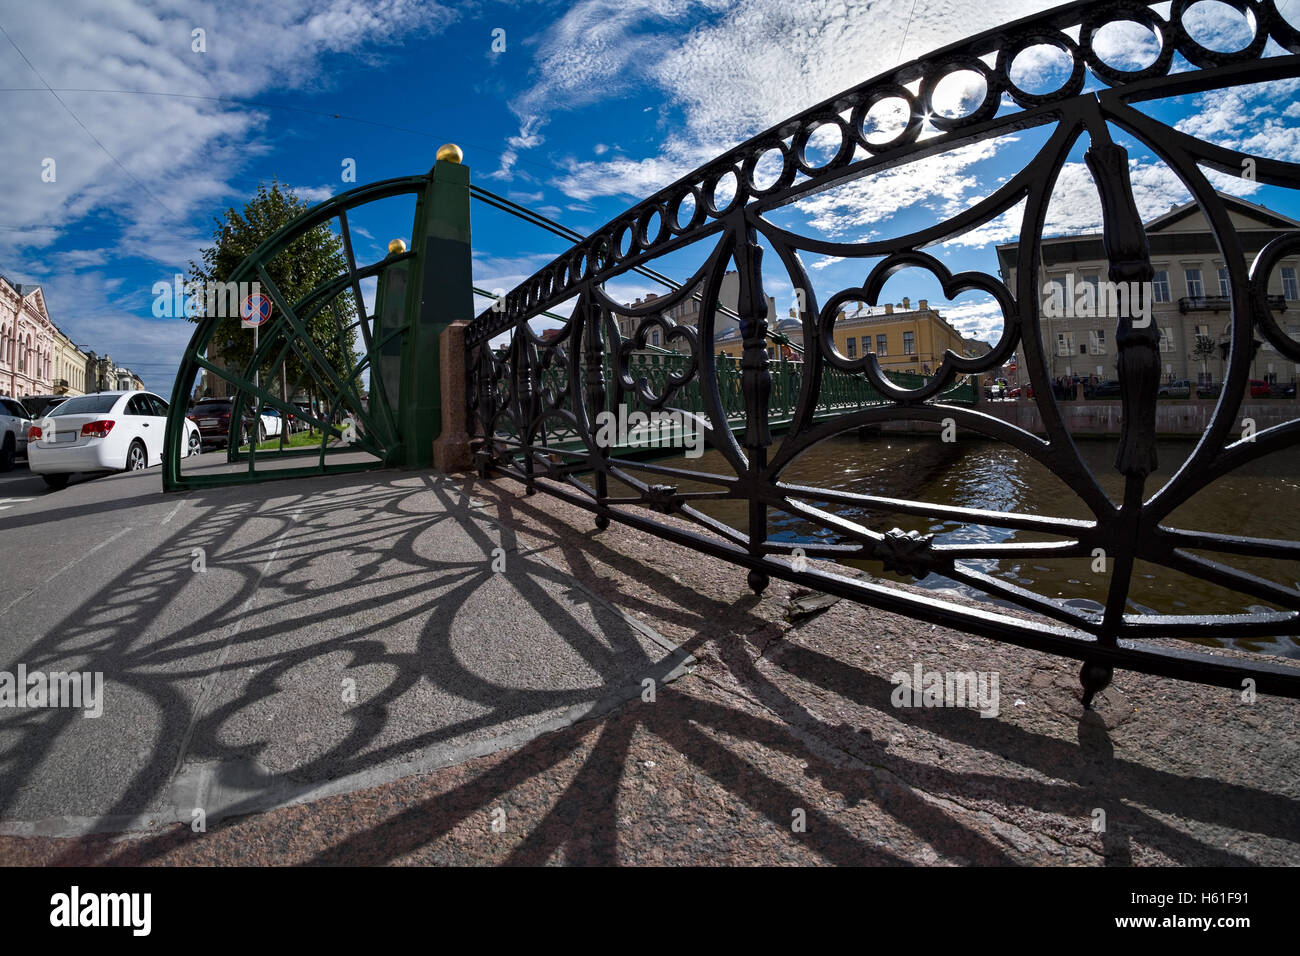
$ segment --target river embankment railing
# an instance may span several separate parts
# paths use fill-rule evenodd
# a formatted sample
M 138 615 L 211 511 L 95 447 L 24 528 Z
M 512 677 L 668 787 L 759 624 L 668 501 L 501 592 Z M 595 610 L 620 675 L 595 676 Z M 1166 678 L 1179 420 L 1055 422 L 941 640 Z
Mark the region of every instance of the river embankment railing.
M 1272 316 L 1267 283 L 1279 260 L 1300 250 L 1300 232 L 1284 234 L 1248 263 L 1231 216 L 1205 168 L 1285 189 L 1300 188 L 1300 166 L 1202 141 L 1136 108 L 1142 102 L 1300 76 L 1300 34 L 1270 0 L 1231 4 L 1250 15 L 1254 39 L 1237 53 L 1215 53 L 1193 39 L 1181 0 L 1163 14 L 1161 3 L 1072 3 L 957 43 L 887 72 L 793 116 L 662 189 L 568 249 L 468 324 L 464 332 L 466 404 L 476 465 L 482 474 L 507 477 L 591 511 L 599 528 L 624 524 L 747 569 L 749 586 L 760 593 L 774 576 L 889 611 L 1078 660 L 1085 708 L 1119 668 L 1300 698 L 1300 669 L 1277 659 L 1220 654 L 1180 639 L 1275 638 L 1300 632 L 1300 596 L 1295 581 L 1255 574 L 1251 560 L 1300 561 L 1300 542 L 1181 528 L 1169 516 L 1218 477 L 1300 440 L 1300 421 L 1291 417 L 1242 438 L 1239 419 L 1257 340 L 1300 364 L 1300 346 Z M 1133 308 L 1114 319 L 1121 391 L 1114 468 L 1122 478 L 1122 495 L 1108 497 L 1075 446 L 1063 405 L 1053 394 L 1040 324 L 1038 272 L 1048 201 L 1069 152 L 1080 146 L 1100 199 L 1110 281 L 1148 283 L 1154 272 L 1129 176 L 1129 155 L 1111 131 L 1140 143 L 1180 178 L 1203 213 L 1227 264 L 1230 313 L 1224 386 L 1187 461 L 1163 473 L 1158 455 L 1159 332 Z M 801 486 L 784 475 L 801 453 L 843 432 L 895 422 L 945 428 L 1007 445 L 1043 464 L 1086 508 L 1088 519 L 999 511 Z M 909 235 L 845 243 L 775 225 L 769 213 L 812 194 L 1012 132 L 1046 126 L 1046 141 L 1022 167 L 969 209 Z M 1002 335 L 985 356 L 947 354 L 932 374 L 911 382 L 890 375 L 874 352 L 847 357 L 835 346 L 834 325 L 849 303 L 876 304 L 885 281 L 905 268 L 929 271 L 950 298 L 965 291 L 985 292 L 1002 311 Z M 707 446 L 725 465 L 708 473 L 625 456 L 599 438 L 602 419 L 622 406 L 648 415 L 687 413 L 702 420 Z M 1020 207 L 1015 281 L 984 272 L 952 273 L 926 248 L 981 227 Z M 1203 580 L 1245 598 L 1215 614 L 1152 612 L 1131 599 L 1136 567 L 1144 561 Z M 994 575 L 990 561 L 1070 561 L 1108 576 L 1103 609 Z M 994 374 L 1021 347 L 1037 420 L 1033 428 L 954 393 Z M 700 268 L 665 296 L 627 306 L 607 293 L 606 283 L 690 246 L 702 251 Z M 1027 613 L 954 602 L 839 571 L 842 559 L 866 560 L 902 576 L 943 575 Z M 1108 63 L 1095 43 L 1099 30 L 1122 20 L 1149 27 L 1159 47 L 1150 65 L 1129 71 Z M 1014 84 L 1009 64 L 1030 47 L 1050 47 L 1070 58 L 1068 78 L 1052 93 L 1030 93 Z M 798 292 L 797 330 L 782 329 L 800 351 L 797 373 L 773 358 L 775 322 L 764 291 L 769 274 Z M 873 261 L 863 284 L 819 298 L 800 253 Z M 986 95 L 962 117 L 935 108 L 936 87 L 955 71 L 977 74 Z M 980 543 L 940 543 L 933 534 L 887 527 L 898 514 L 998 530 Z M 906 121 L 887 143 L 869 135 L 871 110 L 886 99 L 900 104 Z M 794 544 L 768 535 L 774 513 L 796 516 L 820 529 L 815 540 Z M 699 506 L 713 498 L 743 501 L 748 520 L 732 525 L 711 517 Z M 671 362 L 648 364 L 639 359 L 654 338 L 678 354 Z M 689 297 L 699 300 L 697 324 L 678 324 L 669 314 Z M 728 271 L 736 272 L 735 309 L 723 316 L 719 294 Z M 541 329 L 535 319 L 570 305 L 558 328 Z M 739 331 L 740 355 L 719 357 L 719 342 Z M 814 134 L 833 156 L 816 161 L 808 148 Z M 772 422 L 784 420 L 786 434 L 774 444 Z

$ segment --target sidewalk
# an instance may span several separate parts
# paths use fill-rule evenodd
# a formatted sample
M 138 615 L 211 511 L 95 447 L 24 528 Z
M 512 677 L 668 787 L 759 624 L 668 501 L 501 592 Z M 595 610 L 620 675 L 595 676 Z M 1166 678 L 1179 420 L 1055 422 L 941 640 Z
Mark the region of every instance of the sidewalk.
M 134 588 L 123 598 L 91 606 L 21 652 L 29 665 L 80 649 L 118 667 L 139 721 L 118 717 L 122 741 L 100 760 L 81 726 L 108 721 L 0 718 L 4 751 L 2 835 L 0 861 L 44 863 L 479 863 L 1300 864 L 1299 705 L 1125 673 L 1082 714 L 1074 664 L 841 602 L 793 627 L 783 619 L 794 588 L 776 580 L 759 601 L 746 588 L 744 571 L 616 525 L 596 533 L 589 515 L 540 494 L 526 498 L 514 483 L 385 472 L 186 496 L 183 527 L 88 584 Z M 892 707 L 890 675 L 920 663 L 927 670 L 984 670 L 1000 674 L 1001 713 Z M 28 835 L 85 832 L 84 819 L 119 822 L 143 809 L 163 817 L 129 837 Z M 287 799 L 332 796 L 209 823 L 197 834 L 182 811 L 218 792 L 214 806 L 241 815 Z M 121 520 L 136 524 L 175 500 L 145 493 Z M 203 585 L 188 568 L 189 547 L 213 542 Z M 359 670 L 357 704 L 339 702 L 338 680 Z M 666 641 L 694 655 L 689 674 L 667 683 L 683 662 Z M 506 572 L 490 571 L 493 543 L 507 547 Z M 185 771 L 171 777 L 165 768 L 183 752 Z M 231 579 L 210 595 L 217 572 Z M 16 657 L 5 643 L 0 668 Z
M 685 658 L 651 629 L 627 618 L 484 515 L 453 483 L 431 474 L 375 473 L 162 496 L 155 471 L 75 485 L 3 518 L 6 627 L 0 640 L 0 670 L 103 672 L 104 715 L 91 719 L 72 709 L 0 709 L 0 833 L 67 835 L 188 823 L 199 808 L 209 824 L 284 803 L 354 789 L 510 747 L 641 694 L 642 680 L 664 681 L 679 675 Z

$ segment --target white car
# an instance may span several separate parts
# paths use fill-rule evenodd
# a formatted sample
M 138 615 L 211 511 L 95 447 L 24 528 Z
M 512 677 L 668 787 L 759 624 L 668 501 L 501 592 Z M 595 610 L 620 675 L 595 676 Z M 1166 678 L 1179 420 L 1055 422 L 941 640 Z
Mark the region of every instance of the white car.
M 25 453 L 28 431 L 31 421 L 26 409 L 18 400 L 0 396 L 0 472 L 12 469 L 16 457 Z
M 51 488 L 63 488 L 71 474 L 143 469 L 162 462 L 168 404 L 158 396 L 145 391 L 116 391 L 90 394 L 69 399 L 30 426 L 27 450 L 30 472 L 41 475 Z M 184 424 L 186 441 L 185 456 L 197 454 L 201 447 L 198 427 L 187 419 Z
M 260 418 L 263 429 L 263 434 L 267 437 L 279 437 L 281 432 L 281 426 L 282 420 L 279 411 L 275 409 L 263 409 Z

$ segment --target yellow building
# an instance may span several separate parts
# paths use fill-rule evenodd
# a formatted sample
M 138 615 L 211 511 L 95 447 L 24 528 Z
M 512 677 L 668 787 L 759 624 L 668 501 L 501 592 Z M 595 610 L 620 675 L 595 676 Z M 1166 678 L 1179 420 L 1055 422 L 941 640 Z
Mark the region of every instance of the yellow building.
M 927 375 L 936 372 L 948 348 L 960 356 L 983 354 L 989 350 L 987 343 L 966 339 L 922 298 L 914 310 L 906 297 L 900 305 L 888 304 L 875 308 L 864 305 L 852 312 L 838 314 L 832 337 L 840 354 L 850 359 L 857 359 L 874 349 L 883 370 Z M 732 330 L 716 340 L 716 351 L 738 359 L 743 354 L 743 343 L 737 330 Z M 802 327 L 791 309 L 791 316 L 774 324 L 773 330 L 785 335 L 796 344 L 802 344 Z M 769 355 L 777 361 L 784 351 L 787 360 L 800 361 L 801 355 L 785 346 L 769 343 Z
M 949 349 L 959 356 L 967 355 L 972 346 L 922 298 L 914 310 L 906 296 L 900 305 L 886 304 L 881 307 L 862 306 L 854 312 L 840 312 L 835 323 L 833 337 L 837 349 L 845 358 L 856 359 L 873 350 L 884 370 L 922 374 L 935 373 Z
M 52 392 L 72 397 L 86 394 L 86 372 L 88 360 L 87 354 L 81 350 L 55 325 L 52 382 Z

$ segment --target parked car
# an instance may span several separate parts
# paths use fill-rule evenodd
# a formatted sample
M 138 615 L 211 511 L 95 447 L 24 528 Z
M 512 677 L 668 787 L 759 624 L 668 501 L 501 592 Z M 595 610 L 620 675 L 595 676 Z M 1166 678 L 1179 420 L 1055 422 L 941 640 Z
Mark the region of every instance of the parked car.
M 29 427 L 28 458 L 30 471 L 41 475 L 51 488 L 64 488 L 72 474 L 140 470 L 162 462 L 168 404 L 158 396 L 144 391 L 113 391 L 74 397 L 62 403 Z M 198 428 L 188 421 L 185 425 L 185 455 L 197 454 L 201 447 Z
M 1272 397 L 1272 391 L 1269 383 L 1263 380 L 1257 380 L 1253 379 L 1248 381 L 1249 395 L 1252 398 L 1268 398 Z
M 195 424 L 201 436 L 201 445 L 205 448 L 226 446 L 230 430 L 230 420 L 233 410 L 233 400 L 229 398 L 200 400 L 187 414 L 187 419 Z M 242 410 L 238 439 L 240 445 L 248 444 L 250 434 L 256 433 L 258 444 L 267 436 L 265 422 L 259 424 L 249 408 L 245 405 Z
M 1158 397 L 1162 398 L 1183 399 L 1190 398 L 1193 384 L 1190 380 L 1175 380 L 1160 386 L 1158 392 Z
M 261 418 L 264 434 L 268 437 L 280 437 L 283 426 L 283 422 L 279 410 L 272 408 L 264 408 L 261 414 Z
M 1296 399 L 1296 382 L 1290 383 L 1273 383 L 1271 386 L 1271 397 Z
M 991 384 L 986 387 L 986 397 L 990 399 L 1001 398 L 1005 398 L 1007 394 L 1008 384 L 1006 378 L 995 378 Z
M 1196 394 L 1198 398 L 1207 399 L 1217 398 L 1220 394 L 1222 390 L 1222 383 L 1203 383 L 1198 385 Z
M 30 416 L 25 406 L 18 399 L 8 398 L 0 398 L 0 472 L 11 471 L 18 456 L 27 454 L 27 437 L 30 424 Z
M 21 400 L 32 419 L 38 419 L 63 402 L 67 400 L 68 396 L 64 395 L 47 394 L 41 395 L 24 396 Z
M 1009 398 L 1019 398 L 1021 394 L 1022 388 L 1026 390 L 1025 393 L 1028 398 L 1034 398 L 1034 390 L 1032 384 L 1029 384 L 1025 386 L 1018 386 L 1010 390 L 1007 394 Z
M 1085 397 L 1089 399 L 1102 399 L 1119 398 L 1121 395 L 1121 388 L 1118 380 L 1106 380 L 1085 388 Z
M 325 416 L 326 412 L 322 410 L 312 411 L 311 406 L 306 402 L 294 402 L 293 404 L 299 409 L 300 415 L 296 417 L 299 431 L 305 431 L 317 427 L 312 423 L 311 419 L 316 417 Z

